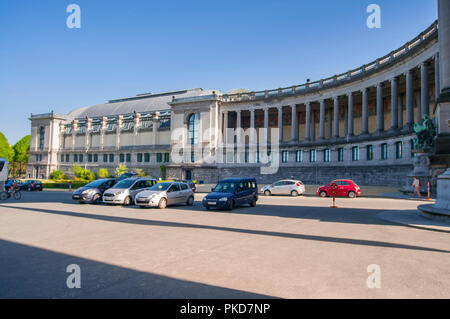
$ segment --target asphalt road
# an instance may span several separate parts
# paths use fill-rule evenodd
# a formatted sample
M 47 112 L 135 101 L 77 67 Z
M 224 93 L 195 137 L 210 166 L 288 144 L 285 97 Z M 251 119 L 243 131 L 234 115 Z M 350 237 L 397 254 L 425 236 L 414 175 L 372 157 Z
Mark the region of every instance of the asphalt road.
M 48 192 L 24 193 L 21 201 L 8 200 L 0 203 L 0 298 L 271 298 L 450 298 L 450 233 L 406 227 L 380 218 L 378 214 L 387 210 L 412 211 L 422 202 L 408 200 L 377 198 L 337 199 L 338 210 L 329 208 L 332 200 L 315 197 L 260 197 L 256 208 L 242 207 L 231 212 L 205 211 L 201 205 L 202 194 L 197 194 L 194 207 L 179 206 L 163 209 L 141 209 L 134 207 L 81 205 L 71 201 L 69 192 Z M 66 283 L 70 274 L 66 267 L 73 264 L 80 266 L 80 288 L 69 289 Z M 370 264 L 380 268 L 379 278 L 380 288 L 367 288 L 367 278 L 376 274 L 367 271 Z

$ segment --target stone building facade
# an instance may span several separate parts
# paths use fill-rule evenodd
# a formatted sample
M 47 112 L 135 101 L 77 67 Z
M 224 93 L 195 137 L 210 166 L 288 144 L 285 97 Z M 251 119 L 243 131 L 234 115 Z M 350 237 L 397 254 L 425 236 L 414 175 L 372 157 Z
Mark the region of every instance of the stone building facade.
M 222 178 L 236 176 L 255 176 L 261 184 L 292 176 L 306 183 L 325 183 L 336 178 L 350 178 L 362 185 L 402 185 L 413 168 L 414 155 L 412 151 L 413 123 L 420 121 L 424 114 L 434 117 L 434 107 L 440 93 L 438 25 L 436 21 L 421 34 L 398 49 L 372 62 L 350 71 L 324 79 L 284 88 L 254 92 L 239 89 L 225 94 L 216 90 L 193 89 L 154 94 L 149 93 L 110 101 L 106 103 L 77 109 L 67 114 L 54 113 L 31 115 L 31 138 L 30 161 L 26 169 L 29 178 L 48 178 L 53 170 L 61 169 L 69 173 L 74 163 L 95 171 L 105 168 L 112 172 L 122 162 L 132 169 L 142 168 L 155 177 L 160 177 L 160 166 L 165 165 L 167 178 L 184 178 L 214 183 Z M 261 174 L 261 167 L 269 165 L 259 158 L 267 155 L 271 163 L 276 162 L 278 169 L 270 174 Z M 270 144 L 277 144 L 277 152 L 267 151 L 260 142 L 266 138 Z M 223 160 L 210 161 L 193 150 L 202 149 L 203 153 Z

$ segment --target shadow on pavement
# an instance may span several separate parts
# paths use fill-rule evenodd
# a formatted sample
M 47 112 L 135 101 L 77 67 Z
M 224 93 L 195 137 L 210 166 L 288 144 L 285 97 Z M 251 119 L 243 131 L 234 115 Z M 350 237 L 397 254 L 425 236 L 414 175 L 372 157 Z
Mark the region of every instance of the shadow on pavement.
M 240 298 L 274 298 L 270 296 L 172 278 L 145 272 L 138 271 L 78 257 L 8 241 L 0 240 L 0 298 Z M 65 271 L 69 264 L 77 264 L 81 271 L 81 288 L 68 289 L 66 284 L 67 278 L 72 274 Z

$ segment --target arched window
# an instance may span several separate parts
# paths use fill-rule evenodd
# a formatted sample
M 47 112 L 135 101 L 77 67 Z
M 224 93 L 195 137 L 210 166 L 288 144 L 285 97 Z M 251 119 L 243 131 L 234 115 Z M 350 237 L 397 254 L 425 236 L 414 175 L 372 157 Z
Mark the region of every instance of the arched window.
M 40 127 L 39 132 L 39 149 L 43 150 L 42 149 L 44 148 L 45 138 L 45 129 L 44 127 Z
M 188 119 L 188 144 L 190 145 L 194 145 L 198 143 L 198 123 L 199 119 L 198 114 L 194 113 L 195 114 L 191 114 Z

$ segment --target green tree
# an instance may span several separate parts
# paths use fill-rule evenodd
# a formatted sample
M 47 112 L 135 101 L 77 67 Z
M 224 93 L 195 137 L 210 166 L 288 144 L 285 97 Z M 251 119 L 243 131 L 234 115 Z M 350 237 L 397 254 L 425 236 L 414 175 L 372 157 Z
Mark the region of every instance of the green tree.
M 71 170 L 74 175 L 74 176 L 81 177 L 79 176 L 82 169 L 83 169 L 80 165 L 76 164 L 74 164 L 71 169 Z
M 116 177 L 120 177 L 120 175 L 121 175 L 128 172 L 128 168 L 127 168 L 126 164 L 119 164 L 119 166 L 115 169 Z
M 0 157 L 6 158 L 10 164 L 13 160 L 14 155 L 14 151 L 11 147 L 3 133 L 0 132 Z
M 103 168 L 101 168 L 98 173 L 99 178 L 109 178 L 110 176 L 110 175 L 107 169 Z
M 160 167 L 160 176 L 163 180 L 166 179 L 166 167 L 163 163 Z
M 13 160 L 14 166 L 17 166 L 17 171 L 19 176 L 20 176 L 24 173 L 24 169 L 29 160 L 30 139 L 30 135 L 26 135 L 15 144 L 12 148 L 14 152 Z

